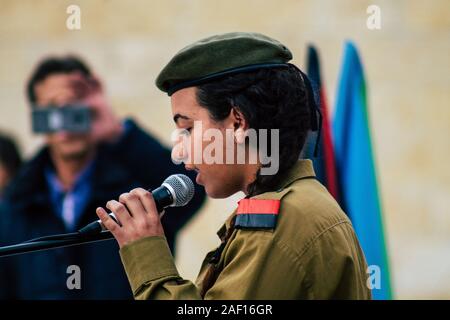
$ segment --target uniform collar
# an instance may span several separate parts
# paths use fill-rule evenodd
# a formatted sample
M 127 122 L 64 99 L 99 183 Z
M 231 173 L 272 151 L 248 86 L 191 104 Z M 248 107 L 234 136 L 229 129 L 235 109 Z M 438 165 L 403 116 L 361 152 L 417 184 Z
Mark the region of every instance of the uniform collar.
M 312 178 L 316 177 L 312 161 L 309 159 L 302 159 L 297 161 L 297 163 L 286 173 L 281 181 L 278 186 L 277 191 L 284 189 L 294 182 L 300 179 L 308 178 Z
M 312 161 L 309 159 L 301 159 L 297 161 L 297 162 L 283 177 L 277 188 L 274 191 L 278 194 L 282 192 L 286 188 L 294 182 L 301 179 L 310 178 L 314 178 L 316 177 Z M 225 236 L 227 231 L 231 226 L 232 221 L 236 215 L 237 207 L 233 212 L 227 219 L 220 229 L 218 230 L 217 234 L 222 241 Z M 264 193 L 251 198 L 255 198 L 264 199 L 267 195 L 267 193 Z

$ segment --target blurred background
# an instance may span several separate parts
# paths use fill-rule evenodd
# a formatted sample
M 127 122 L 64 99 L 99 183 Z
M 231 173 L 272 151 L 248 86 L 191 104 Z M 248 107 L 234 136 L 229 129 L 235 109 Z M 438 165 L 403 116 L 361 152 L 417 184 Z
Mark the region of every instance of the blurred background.
M 103 79 L 114 111 L 122 117 L 132 117 L 169 146 L 172 128 L 169 98 L 155 87 L 154 81 L 160 70 L 179 49 L 198 39 L 218 33 L 237 31 L 261 32 L 279 40 L 291 49 L 294 55 L 293 63 L 304 68 L 306 48 L 309 43 L 315 44 L 321 56 L 322 78 L 332 116 L 344 41 L 350 39 L 357 45 L 365 68 L 368 91 L 368 103 L 386 234 L 394 297 L 404 299 L 450 298 L 450 171 L 446 165 L 450 157 L 450 61 L 450 6 L 447 0 L 416 1 L 284 0 L 250 1 L 166 0 L 150 1 L 88 0 L 84 1 L 20 0 L 0 0 L 0 130 L 16 138 L 25 157 L 31 156 L 43 142 L 32 134 L 29 110 L 26 104 L 24 87 L 32 69 L 40 59 L 50 54 L 76 53 L 85 59 L 94 71 Z M 216 232 L 242 195 L 236 195 L 230 199 L 210 200 L 183 231 L 177 242 L 177 262 L 181 276 L 194 280 L 205 253 L 218 245 Z M 70 30 L 66 27 L 67 7 L 74 4 L 81 8 L 81 30 Z M 369 30 L 366 25 L 368 5 L 378 5 L 381 11 L 381 29 Z

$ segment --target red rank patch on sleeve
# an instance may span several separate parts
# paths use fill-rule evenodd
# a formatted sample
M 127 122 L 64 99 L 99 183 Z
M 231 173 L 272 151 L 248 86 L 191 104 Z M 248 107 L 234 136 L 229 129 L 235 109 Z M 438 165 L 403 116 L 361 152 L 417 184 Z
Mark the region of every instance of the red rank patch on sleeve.
M 239 201 L 236 217 L 235 226 L 237 228 L 271 229 L 275 228 L 280 206 L 280 200 L 251 199 L 243 199 Z

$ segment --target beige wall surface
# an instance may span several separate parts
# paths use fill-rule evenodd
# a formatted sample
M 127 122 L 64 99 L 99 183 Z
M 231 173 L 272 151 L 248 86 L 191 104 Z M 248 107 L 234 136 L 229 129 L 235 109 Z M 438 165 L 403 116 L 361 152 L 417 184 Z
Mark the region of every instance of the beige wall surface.
M 369 110 L 391 260 L 394 291 L 396 298 L 450 298 L 450 172 L 447 162 L 450 158 L 450 93 L 449 62 L 450 8 L 448 0 L 415 1 L 285 0 L 244 0 L 236 1 L 200 0 L 133 1 L 105 0 L 54 1 L 48 0 L 0 0 L 0 130 L 15 134 L 25 155 L 32 155 L 42 142 L 31 134 L 29 116 L 24 97 L 24 83 L 38 60 L 48 54 L 79 53 L 104 80 L 114 109 L 120 116 L 133 116 L 143 126 L 168 144 L 173 125 L 170 119 L 170 100 L 154 87 L 154 80 L 160 69 L 176 51 L 195 40 L 217 33 L 236 31 L 256 31 L 272 36 L 287 45 L 294 52 L 294 63 L 304 68 L 306 45 L 313 42 L 320 50 L 324 83 L 327 89 L 329 106 L 333 107 L 344 39 L 352 39 L 357 44 L 365 67 L 369 93 Z M 194 280 L 204 254 L 219 243 L 214 233 L 239 200 L 237 195 L 230 199 L 210 200 L 199 215 L 186 227 L 178 241 L 177 263 L 181 274 Z M 67 6 L 77 4 L 81 10 L 81 30 L 69 30 L 66 26 Z M 366 25 L 367 7 L 372 4 L 379 6 L 381 13 L 381 30 L 369 30 Z

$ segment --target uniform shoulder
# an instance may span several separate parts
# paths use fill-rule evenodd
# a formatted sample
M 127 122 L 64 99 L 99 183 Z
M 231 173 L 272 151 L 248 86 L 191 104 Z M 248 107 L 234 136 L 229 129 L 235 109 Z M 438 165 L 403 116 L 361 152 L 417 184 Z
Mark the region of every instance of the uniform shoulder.
M 253 237 L 263 238 L 279 244 L 299 256 L 309 247 L 322 236 L 326 234 L 335 235 L 335 233 L 326 233 L 332 229 L 352 229 L 351 222 L 335 200 L 323 185 L 314 178 L 295 180 L 284 188 L 276 191 L 264 193 L 248 199 L 240 200 L 236 218 L 237 229 L 241 229 L 238 233 L 238 237 L 244 235 L 248 237 L 254 233 Z
M 351 223 L 347 216 L 336 201 L 322 184 L 315 179 L 303 179 L 296 181 L 281 191 L 266 194 L 263 198 L 279 198 L 280 204 L 276 227 L 274 229 L 274 239 L 291 247 L 297 252 L 300 253 L 319 237 L 327 231 L 346 223 L 351 229 Z
M 349 222 L 348 218 L 337 202 L 324 186 L 320 182 L 315 179 L 297 180 L 287 188 L 288 192 L 282 197 L 280 207 L 280 219 L 290 220 L 290 223 L 297 222 L 303 225 L 308 222 L 315 224 L 318 227 L 327 227 L 338 222 Z

